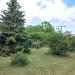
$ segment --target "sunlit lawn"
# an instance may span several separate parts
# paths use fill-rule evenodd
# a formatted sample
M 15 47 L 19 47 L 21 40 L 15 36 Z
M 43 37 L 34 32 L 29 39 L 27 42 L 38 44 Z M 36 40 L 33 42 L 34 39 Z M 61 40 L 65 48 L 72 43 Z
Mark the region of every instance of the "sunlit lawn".
M 39 49 L 38 50 L 36 49 L 32 49 L 32 53 L 28 56 L 29 61 L 30 61 L 29 65 L 28 65 L 24 67 L 16 67 L 10 66 L 10 64 L 11 58 L 9 57 L 0 57 L 0 75 L 75 75 L 75 53 L 71 53 L 71 55 L 67 57 L 60 57 L 49 55 L 47 55 L 48 49 L 49 48 L 43 48 Z

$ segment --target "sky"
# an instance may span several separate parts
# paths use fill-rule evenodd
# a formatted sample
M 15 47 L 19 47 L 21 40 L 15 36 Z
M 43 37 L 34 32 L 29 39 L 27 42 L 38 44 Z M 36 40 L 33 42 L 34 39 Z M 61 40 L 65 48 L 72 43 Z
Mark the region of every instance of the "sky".
M 56 29 L 56 27 L 61 25 L 66 27 L 63 28 L 63 31 L 69 31 L 73 33 L 71 34 L 75 34 L 75 0 L 18 0 L 19 4 L 22 6 L 21 10 L 25 11 L 25 13 L 26 25 L 37 24 L 39 24 L 44 21 L 49 21 Z M 6 1 L 7 2 L 11 1 L 9 0 L 0 0 L 0 13 L 1 15 L 1 11 L 7 9 Z

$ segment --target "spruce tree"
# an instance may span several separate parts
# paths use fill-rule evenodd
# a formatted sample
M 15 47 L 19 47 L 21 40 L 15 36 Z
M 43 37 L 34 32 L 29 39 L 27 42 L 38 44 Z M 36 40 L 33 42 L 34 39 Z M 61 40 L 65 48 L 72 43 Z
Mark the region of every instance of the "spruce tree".
M 24 17 L 24 12 L 22 11 L 20 11 L 21 6 L 19 4 L 17 1 L 18 0 L 9 0 L 11 1 L 7 3 L 8 7 L 8 9 L 7 10 L 3 10 L 2 13 L 4 14 L 1 15 L 0 22 L 0 30 L 1 34 L 0 37 L 1 41 L 0 39 L 0 44 L 1 48 L 0 46 L 0 52 L 1 52 L 5 53 L 9 55 L 11 53 L 16 53 L 18 51 L 22 51 L 24 53 L 30 52 L 30 51 L 27 46 L 28 40 L 27 36 L 24 32 L 25 27 L 24 29 L 25 20 Z

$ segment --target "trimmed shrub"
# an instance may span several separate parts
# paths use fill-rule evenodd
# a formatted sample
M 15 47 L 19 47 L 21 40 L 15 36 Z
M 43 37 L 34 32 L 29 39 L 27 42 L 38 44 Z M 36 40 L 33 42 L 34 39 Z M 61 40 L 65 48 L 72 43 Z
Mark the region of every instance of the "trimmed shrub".
M 32 46 L 33 48 L 37 48 L 37 49 L 41 47 L 41 41 L 37 40 L 37 41 L 32 42 Z

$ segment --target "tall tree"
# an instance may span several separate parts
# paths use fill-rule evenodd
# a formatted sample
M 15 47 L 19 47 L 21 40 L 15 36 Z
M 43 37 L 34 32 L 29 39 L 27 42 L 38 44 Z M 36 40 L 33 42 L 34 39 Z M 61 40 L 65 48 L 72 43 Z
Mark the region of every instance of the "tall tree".
M 53 27 L 48 21 L 44 21 L 43 23 L 42 21 L 42 26 L 45 32 L 52 32 L 53 31 L 54 33 L 54 28 Z
M 8 9 L 7 10 L 3 10 L 2 13 L 4 14 L 1 15 L 0 24 L 1 22 L 0 28 L 1 26 L 1 35 L 2 33 L 1 39 L 5 41 L 5 42 L 4 46 L 8 48 L 8 51 L 13 52 L 19 51 L 28 52 L 27 49 L 28 51 L 27 45 L 27 41 L 28 43 L 27 37 L 24 33 L 24 28 L 25 30 L 24 26 L 25 22 L 24 16 L 24 12 L 22 11 L 20 11 L 21 6 L 19 4 L 17 1 L 18 0 L 9 0 L 11 1 L 7 3 L 8 7 Z M 3 39 L 4 37 L 5 39 L 6 40 Z M 5 50 L 7 49 L 2 49 Z

